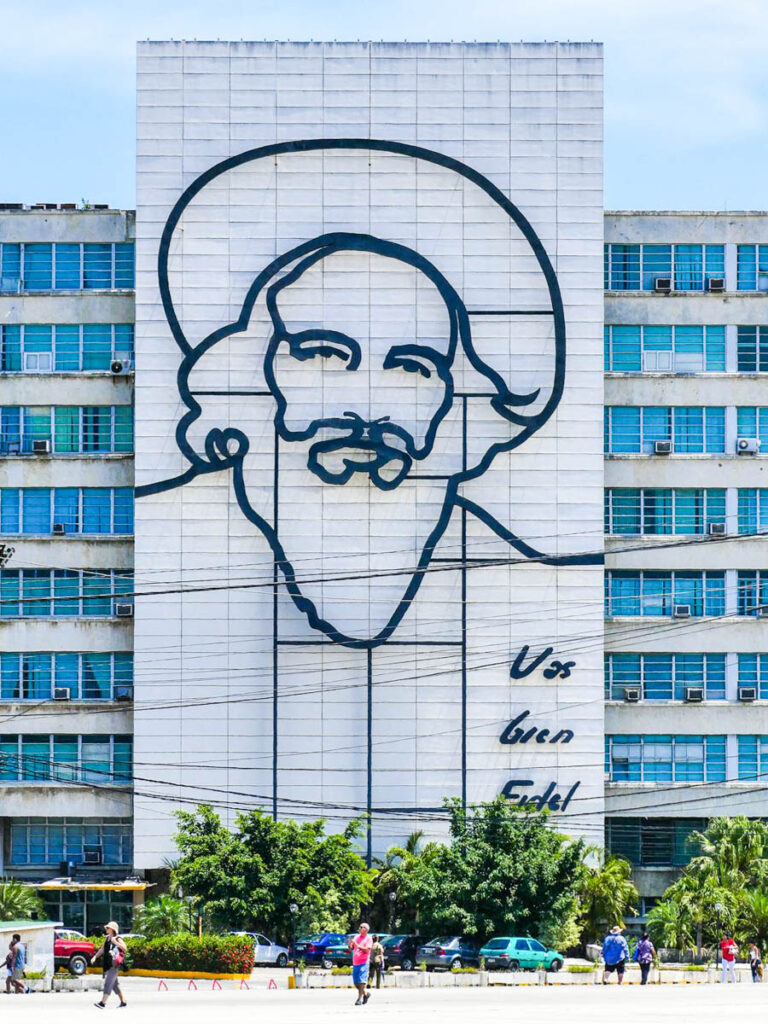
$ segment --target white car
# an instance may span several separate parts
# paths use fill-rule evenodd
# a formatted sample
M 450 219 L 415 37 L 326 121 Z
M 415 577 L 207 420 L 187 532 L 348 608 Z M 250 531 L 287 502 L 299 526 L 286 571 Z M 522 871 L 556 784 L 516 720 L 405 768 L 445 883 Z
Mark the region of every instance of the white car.
M 242 931 L 236 931 L 229 934 L 250 937 L 254 942 L 254 964 L 275 965 L 282 968 L 287 966 L 289 957 L 289 950 L 273 942 L 262 934 Z

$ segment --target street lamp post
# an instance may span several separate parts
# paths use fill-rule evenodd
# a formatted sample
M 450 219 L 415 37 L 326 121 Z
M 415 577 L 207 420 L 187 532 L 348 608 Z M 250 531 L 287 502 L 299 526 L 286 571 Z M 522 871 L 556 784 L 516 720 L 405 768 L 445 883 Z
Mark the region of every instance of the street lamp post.
M 390 906 L 389 925 L 389 929 L 390 933 L 393 933 L 394 927 L 394 914 L 396 898 L 397 898 L 396 892 L 390 890 L 389 895 Z
M 188 905 L 188 909 L 189 929 L 191 935 L 193 932 L 193 919 L 192 908 L 194 901 L 194 897 L 189 895 L 184 898 Z
M 722 922 L 722 918 L 724 907 L 721 902 L 717 902 L 714 908 L 717 915 L 719 932 L 722 932 L 723 927 Z M 720 941 L 719 936 L 716 942 L 717 956 L 716 962 L 720 963 L 721 958 Z
M 297 903 L 291 903 L 289 907 L 291 918 L 291 951 L 294 980 L 296 975 L 296 964 L 295 941 L 295 916 L 299 909 Z

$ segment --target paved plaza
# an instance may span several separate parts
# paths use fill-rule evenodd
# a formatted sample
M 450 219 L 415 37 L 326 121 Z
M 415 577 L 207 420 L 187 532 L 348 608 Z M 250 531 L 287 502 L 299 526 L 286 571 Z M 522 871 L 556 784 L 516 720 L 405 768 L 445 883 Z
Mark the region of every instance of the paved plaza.
M 750 984 L 647 987 L 532 987 L 469 989 L 385 990 L 373 994 L 367 1007 L 354 1007 L 354 994 L 347 990 L 312 990 L 308 991 L 266 990 L 266 981 L 254 980 L 249 990 L 239 990 L 236 983 L 224 982 L 222 991 L 211 991 L 209 983 L 199 982 L 199 991 L 187 991 L 186 981 L 168 981 L 168 991 L 157 991 L 156 980 L 125 978 L 125 993 L 130 1006 L 118 1017 L 150 1024 L 209 1024 L 223 1020 L 229 1024 L 258 1021 L 262 1024 L 338 1024 L 339 1019 L 366 1017 L 369 1022 L 410 1021 L 457 1024 L 480 1019 L 525 1020 L 527 1024 L 615 1024 L 616 1020 L 648 1019 L 657 1024 L 688 1024 L 720 1024 L 727 1019 L 762 1019 L 768 999 L 768 988 Z M 34 1024 L 56 1020 L 83 1020 L 115 1013 L 118 1004 L 113 1000 L 103 1012 L 93 1007 L 97 992 L 69 994 L 38 994 L 27 997 L 2 997 L 2 1019 Z M 278 983 L 285 985 L 284 973 Z

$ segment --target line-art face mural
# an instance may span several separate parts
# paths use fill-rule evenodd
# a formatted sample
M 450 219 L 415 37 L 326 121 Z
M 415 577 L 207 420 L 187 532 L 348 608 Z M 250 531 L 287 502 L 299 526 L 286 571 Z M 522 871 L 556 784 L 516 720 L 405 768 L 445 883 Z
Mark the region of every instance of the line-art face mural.
M 452 158 L 404 143 L 331 139 L 275 144 L 240 154 L 212 167 L 188 187 L 170 213 L 161 242 L 157 269 L 164 312 L 182 357 L 178 375 L 179 392 L 186 409 L 175 438 L 190 467 L 178 477 L 137 488 L 137 497 L 184 485 L 202 474 L 230 470 L 240 512 L 268 539 L 278 576 L 309 625 L 344 646 L 371 648 L 387 642 L 407 614 L 456 510 L 476 516 L 521 555 L 555 564 L 595 562 L 595 557 L 550 558 L 529 546 L 462 490 L 463 485 L 482 476 L 500 453 L 519 447 L 551 418 L 562 395 L 565 371 L 565 322 L 557 278 L 543 246 L 527 219 L 486 177 Z M 322 231 L 282 247 L 276 234 L 264 264 L 254 267 L 236 316 L 203 336 L 190 337 L 179 309 L 185 300 L 175 280 L 173 262 L 184 249 L 185 216 L 207 195 L 236 181 L 233 175 L 319 154 L 324 156 L 388 154 L 396 171 L 451 174 L 462 189 L 513 236 L 522 272 L 535 279 L 544 303 L 534 308 L 469 309 L 462 296 L 461 278 L 413 245 L 403 242 L 403 231 L 373 232 L 349 213 L 342 228 Z M 476 331 L 489 315 L 525 335 L 535 319 L 547 322 L 548 346 L 537 380 L 518 387 L 509 366 L 495 368 L 491 348 L 476 345 Z M 253 437 L 237 422 L 224 422 L 228 407 L 220 395 L 247 393 L 251 381 L 253 401 L 270 403 L 274 465 L 270 483 L 275 488 L 300 477 L 304 482 L 299 511 L 289 503 L 289 516 L 263 500 L 265 436 Z M 352 579 L 388 577 L 363 615 L 339 602 L 321 540 L 337 522 L 336 510 L 345 500 L 355 504 L 361 515 L 346 517 L 342 543 Z M 243 354 L 244 376 L 225 387 L 209 387 L 234 344 Z M 390 533 L 395 533 L 412 556 L 393 560 Z M 307 549 L 317 553 L 314 573 L 305 572 Z M 515 275 L 514 258 L 504 273 Z M 316 220 L 328 228 L 328 214 Z

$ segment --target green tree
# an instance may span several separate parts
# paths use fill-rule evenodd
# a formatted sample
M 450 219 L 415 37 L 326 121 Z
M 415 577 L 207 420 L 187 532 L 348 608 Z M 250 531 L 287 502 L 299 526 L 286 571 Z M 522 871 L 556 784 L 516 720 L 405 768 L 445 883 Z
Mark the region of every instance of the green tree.
M 0 882 L 0 920 L 9 921 L 42 917 L 43 907 L 42 901 L 34 889 L 23 883 L 11 878 L 2 878 Z
M 680 905 L 674 897 L 665 897 L 649 910 L 647 921 L 647 927 L 651 938 L 657 948 L 684 949 L 692 944 L 693 938 L 689 929 L 689 924 L 682 913 Z
M 428 863 L 434 856 L 440 844 L 432 842 L 424 843 L 424 831 L 416 830 L 410 834 L 403 846 L 393 846 L 388 849 L 383 860 L 375 859 L 374 903 L 371 917 L 380 930 L 389 931 L 390 927 L 405 931 L 415 929 L 417 919 L 417 909 L 407 898 L 409 880 L 422 862 Z M 394 895 L 393 901 L 390 894 Z
M 622 922 L 625 914 L 635 914 L 638 892 L 631 879 L 631 865 L 621 857 L 606 855 L 602 851 L 592 850 L 592 863 L 585 864 L 582 871 L 579 892 L 583 937 L 586 942 L 593 942 L 602 936 L 607 928 Z
M 551 828 L 547 813 L 519 809 L 501 797 L 492 801 L 464 809 L 458 799 L 446 801 L 450 823 L 450 843 L 435 845 L 428 857 L 419 857 L 412 869 L 400 875 L 400 897 L 416 911 L 425 934 L 464 933 L 482 940 L 492 934 L 543 934 L 573 914 L 585 844 L 571 841 Z
M 144 934 L 150 939 L 158 938 L 182 932 L 189 931 L 190 912 L 188 904 L 183 900 L 167 894 L 154 899 L 149 899 L 143 907 L 138 908 L 134 916 L 134 926 L 135 930 Z
M 214 927 L 265 931 L 284 940 L 289 937 L 291 903 L 296 903 L 300 910 L 295 922 L 299 931 L 346 930 L 362 906 L 369 904 L 374 872 L 368 869 L 353 844 L 362 831 L 362 821 L 354 820 L 342 833 L 326 835 L 323 820 L 300 823 L 292 820 L 276 821 L 259 809 L 238 815 L 233 832 L 227 829 L 210 806 L 202 805 L 193 812 L 176 812 L 179 825 L 175 839 L 179 854 L 173 874 L 174 881 L 186 895 L 194 896 Z
M 704 832 L 692 832 L 689 841 L 698 846 L 700 854 L 692 859 L 685 873 L 713 880 L 717 885 L 735 891 L 746 887 L 765 886 L 768 881 L 768 824 L 762 821 L 748 819 L 742 815 L 731 818 L 713 818 Z
M 754 942 L 764 954 L 768 949 L 768 893 L 756 890 L 744 894 L 741 903 L 741 918 L 738 930 L 741 942 Z

